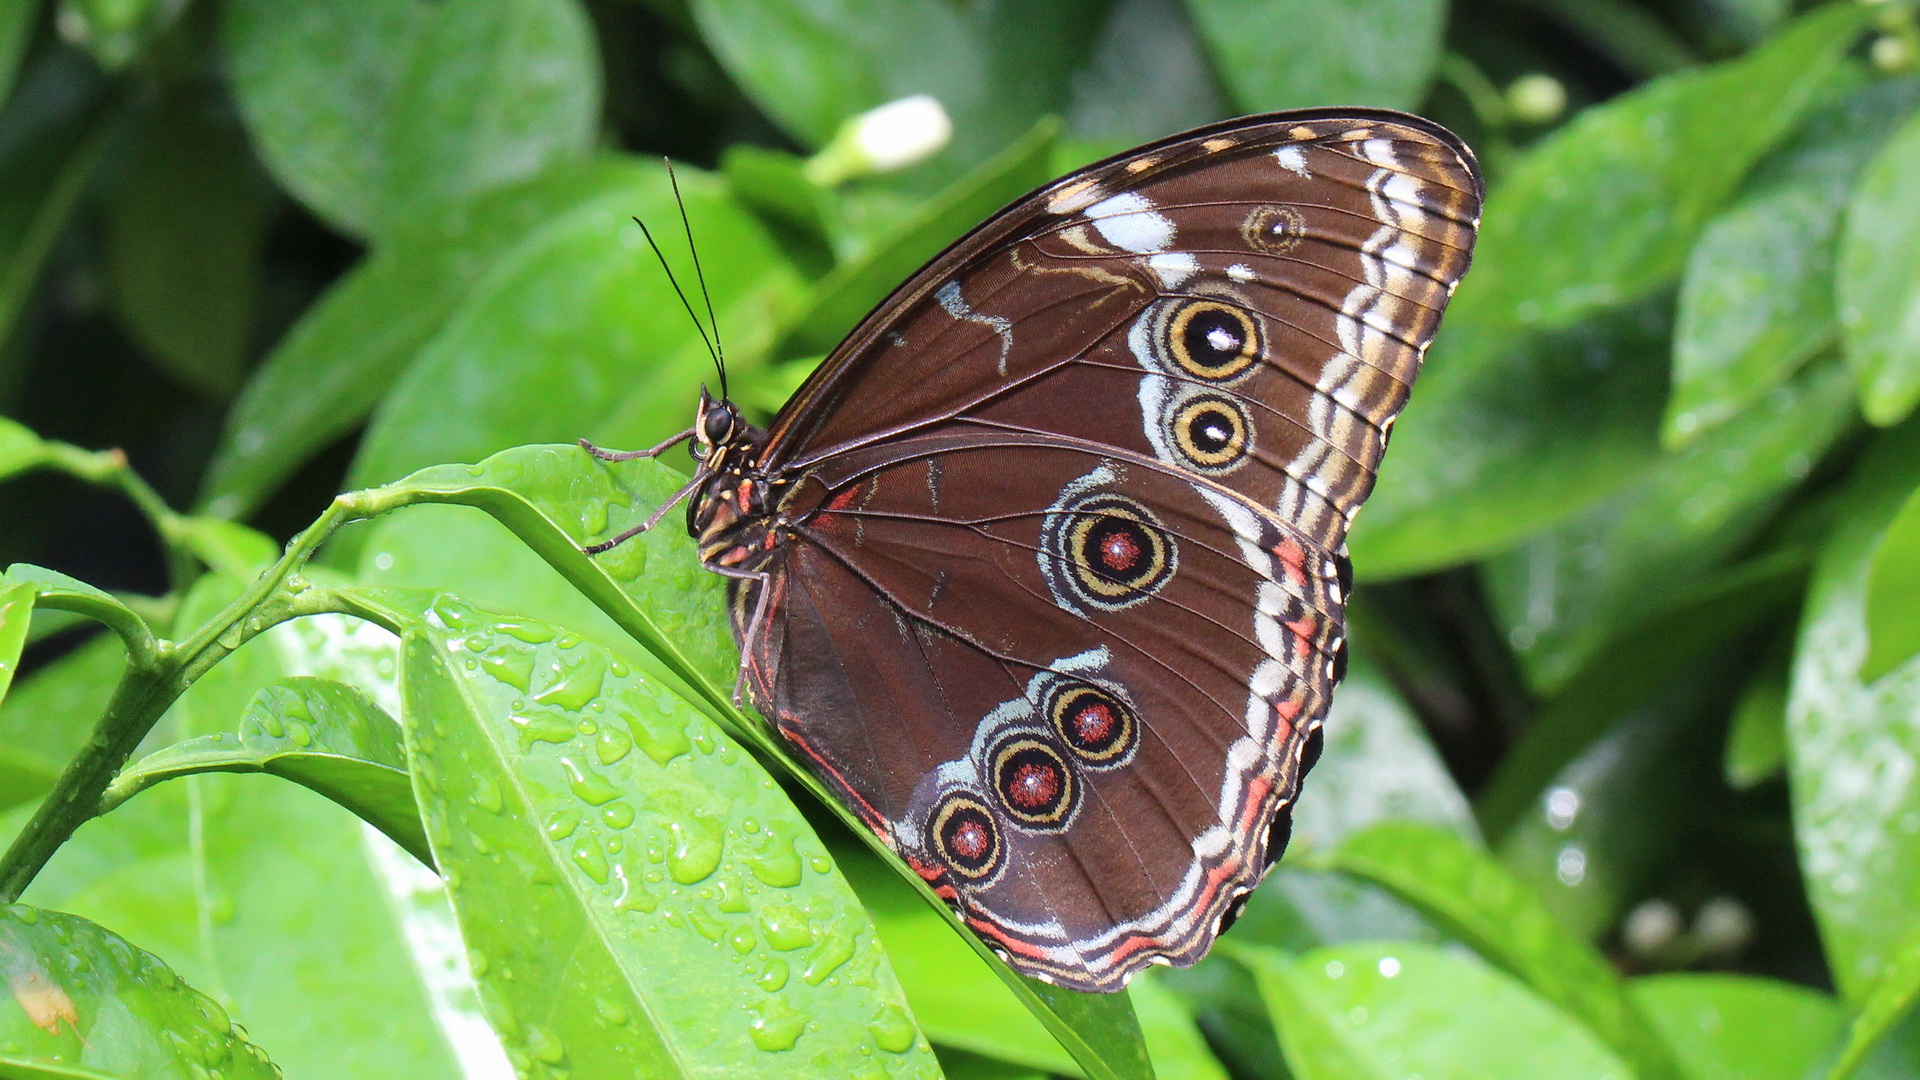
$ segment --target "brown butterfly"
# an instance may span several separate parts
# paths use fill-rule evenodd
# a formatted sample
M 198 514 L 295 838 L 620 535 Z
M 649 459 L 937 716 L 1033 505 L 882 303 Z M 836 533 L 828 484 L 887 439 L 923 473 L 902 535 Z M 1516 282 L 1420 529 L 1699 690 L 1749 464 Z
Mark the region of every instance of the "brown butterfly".
M 1007 207 L 916 273 L 860 324 L 763 431 L 703 390 L 694 428 L 638 457 L 691 438 L 696 459 L 688 523 L 707 567 L 732 579 L 731 615 L 753 701 L 836 794 L 1019 971 L 1082 991 L 1114 991 L 1151 961 L 1185 966 L 1200 959 L 1286 845 L 1292 807 L 1345 661 L 1343 610 L 1351 579 L 1344 543 L 1452 290 L 1468 266 L 1483 194 L 1472 153 L 1444 128 L 1402 113 L 1343 110 L 1270 114 L 1216 124 L 1142 147 L 1062 178 Z

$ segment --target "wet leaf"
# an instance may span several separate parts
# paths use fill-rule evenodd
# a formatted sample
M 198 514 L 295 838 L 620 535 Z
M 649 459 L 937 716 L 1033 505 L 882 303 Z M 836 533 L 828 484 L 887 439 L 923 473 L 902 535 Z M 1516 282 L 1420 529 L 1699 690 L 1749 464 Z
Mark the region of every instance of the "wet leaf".
M 12 582 L 0 574 L 0 704 L 4 702 L 16 672 L 31 624 L 36 588 L 32 582 Z
M 1688 1080 L 1804 1080 L 1842 1030 L 1842 1012 L 1831 998 L 1794 984 L 1742 975 L 1689 973 L 1654 976 L 1631 981 L 1632 995 L 1672 1046 Z
M 1668 75 L 1585 111 L 1547 137 L 1506 173 L 1489 197 L 1471 272 L 1457 293 L 1449 317 L 1455 325 L 1564 327 L 1601 308 L 1647 295 L 1676 279 L 1699 232 L 1710 216 L 1729 200 L 1751 166 L 1798 123 L 1866 23 L 1869 14 L 1857 4 L 1832 4 L 1807 14 L 1740 59 Z
M 413 34 L 430 7 L 417 0 L 238 0 L 224 6 L 222 32 L 224 57 L 234 94 L 259 154 L 281 184 L 320 216 L 351 234 L 370 235 L 385 223 L 386 133 L 389 100 L 403 76 Z
M 1534 688 L 1554 691 L 1609 641 L 1664 615 L 1670 605 L 1685 600 L 1687 587 L 1742 548 L 1790 489 L 1806 476 L 1854 418 L 1851 386 L 1843 366 L 1831 361 L 1772 391 L 1765 402 L 1682 451 L 1662 457 L 1626 487 L 1565 522 L 1482 564 L 1493 609 Z
M 1845 1080 L 1859 1069 L 1873 1050 L 1911 1010 L 1916 999 L 1920 997 L 1920 935 L 1916 935 L 1896 951 L 1896 956 L 1867 990 L 1848 1031 L 1842 1052 L 1827 1074 L 1827 1080 Z
M 261 257 L 274 204 L 273 189 L 253 159 L 245 133 L 230 115 L 230 103 L 210 93 L 165 93 L 146 112 L 127 156 L 120 194 L 110 201 L 107 217 L 107 268 L 118 312 L 140 346 L 180 383 L 209 398 L 223 401 L 237 391 L 252 351 Z
M 524 245 L 538 244 L 548 228 L 564 228 L 576 213 L 616 213 L 639 202 L 657 181 L 656 171 L 627 158 L 608 158 L 573 167 L 561 167 L 533 182 L 478 197 L 395 229 L 383 238 L 379 248 L 332 287 L 284 337 L 237 399 L 205 483 L 204 511 L 229 518 L 250 512 L 314 453 L 360 424 L 419 352 L 439 333 L 478 280 Z
M 1358 3 L 1319 3 L 1309 0 L 1268 3 L 1252 0 L 1198 0 L 1191 9 L 1221 76 L 1235 102 L 1246 112 L 1325 106 L 1328 102 L 1399 109 L 1415 108 L 1422 100 L 1440 50 L 1447 6 L 1435 0 L 1370 0 Z
M 353 487 L 383 482 L 436 462 L 478 458 L 519 443 L 590 438 L 607 445 L 650 445 L 685 427 L 713 363 L 632 218 L 671 222 L 679 212 L 662 167 L 636 168 L 635 183 L 616 198 L 596 199 L 551 220 L 487 271 L 383 399 L 367 430 L 349 480 Z M 718 179 L 683 168 L 678 179 L 700 247 L 722 334 L 736 367 L 748 368 L 769 344 L 775 325 L 797 300 L 802 283 L 753 216 L 732 201 Z M 634 367 L 635 350 L 644 347 L 651 361 L 642 372 Z
M 415 25 L 402 74 L 392 88 L 384 134 L 384 192 L 379 220 L 389 225 L 416 217 L 424 210 L 530 177 L 558 162 L 584 158 L 593 146 L 600 115 L 600 60 L 588 17 L 576 0 L 449 0 L 428 6 Z
M 1866 622 L 1871 645 L 1860 675 L 1868 683 L 1899 667 L 1920 650 L 1920 605 L 1914 602 L 1920 595 L 1920 489 L 1915 489 L 1873 548 L 1866 589 Z
M 1022 138 L 924 204 L 861 257 L 843 264 L 813 287 L 802 311 L 780 338 L 772 354 L 781 359 L 829 353 L 858 322 L 921 265 L 1000 208 L 1051 178 L 1051 154 L 1060 129 L 1057 120 L 1043 119 Z
M 935 1076 L 938 1067 L 914 1023 L 865 912 L 792 804 L 759 765 L 698 711 L 601 648 L 529 619 L 498 621 L 455 599 L 425 597 L 421 620 L 405 636 L 406 741 L 435 856 L 456 883 L 452 895 L 492 1016 L 520 1070 L 544 1066 L 592 1076 L 841 1076 L 871 1061 L 887 1075 Z
M 1858 1003 L 1894 960 L 1896 948 L 1920 927 L 1920 915 L 1909 900 L 1920 888 L 1920 788 L 1913 779 L 1920 768 L 1920 730 L 1911 721 L 1920 706 L 1920 662 L 1909 661 L 1868 685 L 1857 674 L 1867 653 L 1866 588 L 1875 542 L 1920 480 L 1920 424 L 1909 424 L 1883 434 L 1854 472 L 1808 590 L 1794 664 L 1788 710 L 1789 773 L 1801 866 L 1835 983 L 1847 1000 Z
M 217 1075 L 222 1080 L 278 1080 L 280 1073 L 211 998 L 184 983 L 164 962 L 83 918 L 24 905 L 0 906 L 0 974 L 10 992 L 0 1000 L 0 1071 L 10 1076 L 91 1078 L 136 1077 L 154 1080 L 190 1080 Z M 218 1072 L 208 1072 L 207 1063 L 218 1063 Z
M 109 593 L 57 571 L 24 563 L 17 563 L 6 568 L 5 577 L 13 583 L 29 583 L 34 586 L 38 607 L 70 611 L 99 622 L 115 630 L 136 656 L 144 657 L 151 646 L 155 636 L 142 617 L 126 604 Z
M 1813 112 L 1796 142 L 1760 168 L 1740 199 L 1708 223 L 1688 259 L 1675 331 L 1673 391 L 1667 407 L 1662 440 L 1679 447 L 1755 404 L 1805 362 L 1837 340 L 1839 329 L 1833 294 L 1834 262 L 1843 209 L 1858 172 L 1920 93 L 1920 79 L 1874 81 Z
M 1603 956 L 1555 921 L 1538 898 L 1489 856 L 1471 848 L 1455 834 L 1419 824 L 1385 823 L 1351 837 L 1324 859 L 1327 866 L 1388 888 L 1493 963 L 1519 978 L 1545 999 L 1584 1023 L 1598 1038 L 1633 1065 L 1634 1074 L 1646 1080 L 1679 1076 L 1666 1046 L 1629 997 Z
M 161 781 L 213 772 L 264 773 L 291 780 L 319 793 L 377 828 L 411 854 L 431 866 L 431 857 L 415 804 L 399 725 L 362 691 L 345 684 L 314 678 L 287 678 L 266 685 L 250 701 L 236 731 L 202 735 L 148 754 L 119 773 L 103 797 L 106 812 Z
M 1913 116 L 1890 138 L 1864 170 L 1849 203 L 1840 242 L 1836 288 L 1844 350 L 1858 382 L 1862 410 L 1869 421 L 1882 426 L 1899 422 L 1920 399 L 1920 116 Z
M 1273 950 L 1244 947 L 1236 951 L 1254 971 L 1281 1035 L 1289 1064 L 1299 1080 L 1398 1080 L 1414 1073 L 1431 1080 L 1451 1080 L 1493 1076 L 1627 1080 L 1636 1073 L 1585 1029 L 1505 975 L 1467 956 L 1413 943 L 1355 943 L 1316 950 L 1296 958 Z

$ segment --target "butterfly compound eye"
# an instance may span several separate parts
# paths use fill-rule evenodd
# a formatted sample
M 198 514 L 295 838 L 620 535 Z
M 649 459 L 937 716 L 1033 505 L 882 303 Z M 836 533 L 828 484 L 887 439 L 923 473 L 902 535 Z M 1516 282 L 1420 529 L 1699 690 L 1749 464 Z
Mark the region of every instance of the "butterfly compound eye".
M 734 425 L 734 417 L 730 408 L 723 403 L 707 409 L 702 420 L 702 432 L 705 442 L 714 445 L 725 443 L 733 433 Z

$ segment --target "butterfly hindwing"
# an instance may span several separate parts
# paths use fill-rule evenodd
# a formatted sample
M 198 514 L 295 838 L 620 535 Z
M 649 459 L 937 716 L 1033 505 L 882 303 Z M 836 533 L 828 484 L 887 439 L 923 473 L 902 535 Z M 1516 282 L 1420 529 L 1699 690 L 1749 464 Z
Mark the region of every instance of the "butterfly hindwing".
M 1470 156 L 1453 137 L 1413 117 L 1364 112 L 1285 114 L 1218 125 L 1115 158 L 1039 191 L 1004 211 L 917 274 L 860 326 L 777 418 L 756 467 L 777 492 L 758 585 L 740 584 L 733 607 L 757 704 L 850 805 L 1020 969 L 1083 990 L 1114 990 L 1145 963 L 1197 961 L 1284 843 L 1284 822 L 1344 659 L 1345 537 L 1471 246 L 1481 194 Z

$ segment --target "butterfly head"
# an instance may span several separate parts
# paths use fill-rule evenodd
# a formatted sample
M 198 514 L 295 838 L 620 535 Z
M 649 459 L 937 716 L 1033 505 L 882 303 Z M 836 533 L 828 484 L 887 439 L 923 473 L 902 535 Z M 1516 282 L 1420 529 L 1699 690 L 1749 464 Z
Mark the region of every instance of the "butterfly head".
M 703 385 L 693 428 L 694 437 L 691 449 L 696 459 L 717 466 L 716 453 L 724 451 L 744 440 L 751 428 L 731 401 L 724 398 L 716 400 Z

